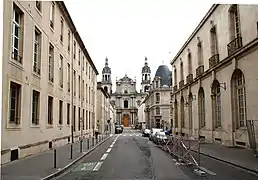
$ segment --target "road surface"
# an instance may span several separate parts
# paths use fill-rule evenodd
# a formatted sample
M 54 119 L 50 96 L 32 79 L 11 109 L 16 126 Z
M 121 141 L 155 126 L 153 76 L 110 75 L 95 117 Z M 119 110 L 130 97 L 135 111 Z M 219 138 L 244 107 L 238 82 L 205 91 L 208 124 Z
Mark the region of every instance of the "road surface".
M 202 165 L 211 173 L 206 173 L 204 177 L 199 176 L 195 173 L 193 168 L 187 167 L 183 165 L 178 165 L 170 155 L 160 149 L 147 138 L 141 137 L 140 131 L 126 130 L 121 134 L 115 135 L 75 166 L 70 172 L 66 172 L 55 179 L 62 180 L 153 180 L 151 179 L 160 180 L 188 180 L 211 179 L 219 179 L 217 180 L 225 179 L 229 180 L 244 179 L 253 180 L 258 179 L 258 177 L 254 175 L 231 166 L 206 157 L 201 157 Z

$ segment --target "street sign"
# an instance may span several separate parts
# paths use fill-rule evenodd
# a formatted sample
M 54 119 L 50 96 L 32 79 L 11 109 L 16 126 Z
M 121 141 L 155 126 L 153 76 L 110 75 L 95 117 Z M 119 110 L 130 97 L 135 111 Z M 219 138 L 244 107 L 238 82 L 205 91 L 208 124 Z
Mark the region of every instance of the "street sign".
M 98 162 L 91 162 L 89 163 L 83 163 L 79 165 L 73 170 L 72 169 L 73 173 L 75 171 L 92 171 L 93 169 L 97 163 Z

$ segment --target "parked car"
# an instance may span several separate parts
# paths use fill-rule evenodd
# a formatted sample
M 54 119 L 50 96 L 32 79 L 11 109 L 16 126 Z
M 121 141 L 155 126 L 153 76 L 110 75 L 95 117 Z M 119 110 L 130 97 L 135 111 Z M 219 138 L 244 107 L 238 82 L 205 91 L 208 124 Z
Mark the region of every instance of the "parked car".
M 115 128 L 115 134 L 118 134 L 123 132 L 123 127 L 120 125 L 116 125 Z
M 153 137 L 153 142 L 156 144 L 161 144 L 161 145 L 165 143 L 167 143 L 165 142 L 169 139 L 168 138 L 165 132 L 163 131 L 161 132 L 156 132 L 154 136 Z
M 151 130 L 149 129 L 144 129 L 142 132 L 142 136 L 145 137 L 149 137 L 151 132 Z
M 153 136 L 154 136 L 156 132 L 160 132 L 164 130 L 162 129 L 156 128 L 152 128 L 151 131 L 149 138 L 149 140 L 153 141 L 151 140 L 153 140 Z

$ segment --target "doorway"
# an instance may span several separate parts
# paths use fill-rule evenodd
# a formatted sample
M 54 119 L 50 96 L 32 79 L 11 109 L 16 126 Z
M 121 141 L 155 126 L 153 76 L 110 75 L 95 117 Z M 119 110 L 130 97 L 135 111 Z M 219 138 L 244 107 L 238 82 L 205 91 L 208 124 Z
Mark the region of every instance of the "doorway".
M 123 123 L 124 127 L 129 127 L 129 123 L 130 125 L 129 120 L 129 115 L 127 114 L 126 113 L 123 117 Z

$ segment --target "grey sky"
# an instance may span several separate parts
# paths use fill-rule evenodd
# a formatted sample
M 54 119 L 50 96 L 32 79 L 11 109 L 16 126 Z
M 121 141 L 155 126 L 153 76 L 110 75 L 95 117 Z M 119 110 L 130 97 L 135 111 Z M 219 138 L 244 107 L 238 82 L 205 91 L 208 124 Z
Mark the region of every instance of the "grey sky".
M 97 68 L 100 74 L 104 65 L 107 55 L 112 72 L 113 89 L 114 91 L 116 77 L 122 78 L 126 72 L 130 78 L 137 77 L 137 90 L 140 90 L 141 73 L 141 69 L 144 64 L 144 57 L 148 56 L 148 62 L 151 68 L 153 77 L 157 68 L 163 62 L 171 68 L 169 61 L 176 54 L 193 31 L 212 5 L 211 1 L 196 3 L 196 1 L 188 0 L 177 1 L 169 0 L 79 0 L 64 1 L 68 9 L 77 29 L 81 36 L 89 53 Z M 97 78 L 101 81 L 101 75 Z

